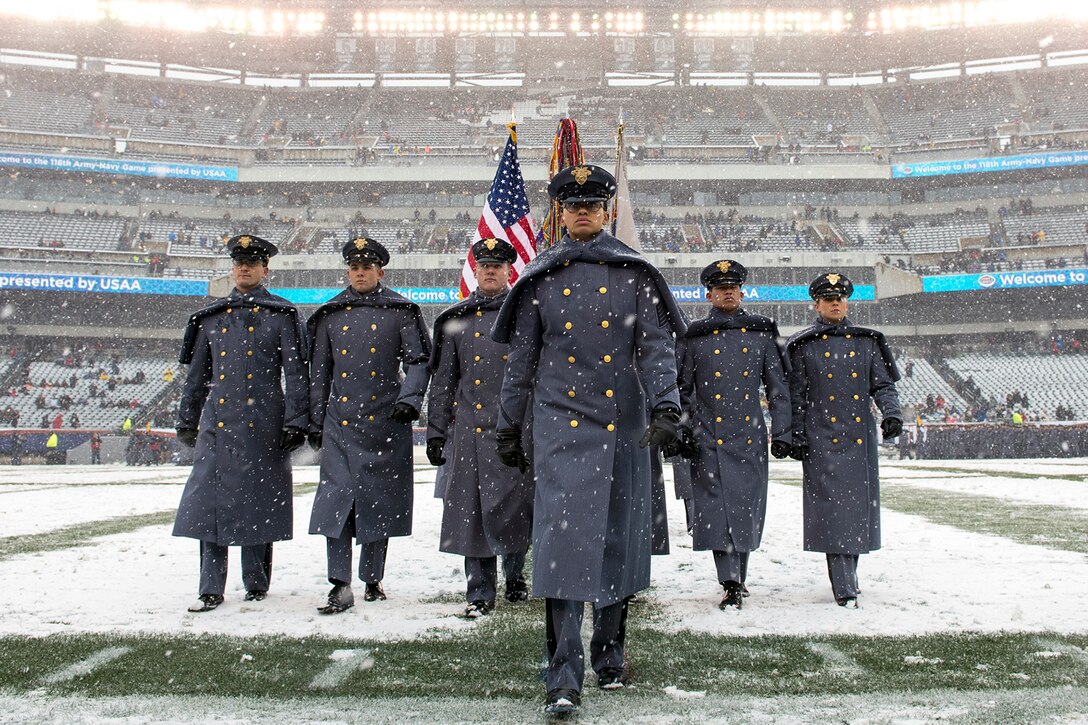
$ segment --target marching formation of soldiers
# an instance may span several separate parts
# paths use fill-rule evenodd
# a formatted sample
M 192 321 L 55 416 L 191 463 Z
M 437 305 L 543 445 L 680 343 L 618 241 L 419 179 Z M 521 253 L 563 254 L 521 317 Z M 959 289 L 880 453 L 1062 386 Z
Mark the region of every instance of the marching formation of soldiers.
M 628 683 L 625 642 L 628 602 L 648 585 L 660 516 L 660 454 L 672 459 L 695 550 L 712 552 L 724 609 L 743 608 L 750 555 L 760 547 L 767 504 L 769 455 L 803 462 L 804 550 L 825 552 L 834 599 L 842 607 L 858 606 L 858 557 L 881 546 L 875 403 L 884 439 L 899 435 L 903 420 L 894 383 L 900 376 L 882 333 L 852 324 L 846 315 L 854 285 L 841 273 L 824 273 L 809 286 L 817 320 L 781 344 L 775 321 L 742 308 L 747 270 L 736 260 L 717 260 L 700 274 L 710 307 L 704 318 L 689 323 L 656 267 L 605 230 L 617 181 L 601 167 L 581 165 L 558 172 L 548 187 L 568 234 L 527 264 L 512 288 L 509 283 L 517 252 L 507 241 L 485 237 L 471 247 L 477 286 L 470 296 L 441 313 L 429 334 L 418 306 L 382 284 L 390 255 L 375 239 L 355 238 L 343 247 L 348 286 L 305 320 L 293 304 L 269 292 L 264 285 L 276 245 L 248 234 L 228 242 L 234 290 L 191 316 L 180 359 L 189 366 L 178 413 L 178 441 L 195 449 L 195 460 L 179 506 L 173 533 L 200 541 L 199 595 L 189 612 L 210 612 L 224 602 L 228 546 L 240 546 L 245 600 L 262 601 L 270 589 L 273 543 L 293 536 L 291 452 L 307 442 L 320 453 L 320 475 L 308 532 L 326 537 L 329 592 L 318 612 L 335 616 L 354 606 L 352 549 L 359 544 L 358 576 L 367 602 L 383 600 L 388 538 L 411 535 L 414 485 L 412 434 L 427 395 L 426 457 L 438 469 L 437 495 L 444 500 L 439 550 L 464 557 L 466 618 L 490 614 L 500 593 L 513 605 L 536 596 L 546 600 L 546 713 L 567 713 L 578 709 L 586 666 L 581 631 L 586 602 L 593 611 L 589 663 L 602 690 L 623 689 Z M 524 575 L 529 548 L 534 556 L 530 585 Z

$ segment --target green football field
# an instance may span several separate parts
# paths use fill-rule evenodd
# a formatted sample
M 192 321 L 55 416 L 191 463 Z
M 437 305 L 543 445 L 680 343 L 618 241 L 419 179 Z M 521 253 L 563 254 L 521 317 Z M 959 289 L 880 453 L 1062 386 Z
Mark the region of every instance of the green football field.
M 388 602 L 358 605 L 340 617 L 319 617 L 313 611 L 324 595 L 322 543 L 304 535 L 314 471 L 299 471 L 296 504 L 297 539 L 278 548 L 272 595 L 260 604 L 243 604 L 233 570 L 226 605 L 208 615 L 185 614 L 195 586 L 195 548 L 168 535 L 184 469 L 96 469 L 39 480 L 51 470 L 0 469 L 0 535 L 0 618 L 0 722 L 521 722 L 542 720 L 543 605 L 539 599 L 517 607 L 501 602 L 493 615 L 471 623 L 456 616 L 463 604 L 458 558 L 435 552 L 439 505 L 430 495 L 427 468 L 418 471 L 415 533 L 391 549 Z M 764 549 L 753 555 L 752 594 L 742 611 L 721 612 L 708 553 L 691 551 L 679 505 L 670 507 L 671 555 L 654 559 L 654 586 L 631 607 L 627 651 L 634 686 L 619 692 L 600 692 L 589 673 L 578 722 L 1088 722 L 1088 484 L 1083 461 L 1048 461 L 1043 465 L 1024 462 L 886 463 L 884 467 L 885 548 L 863 559 L 861 609 L 851 612 L 833 606 L 819 557 L 798 551 L 799 468 L 774 464 Z M 67 501 L 44 514 L 46 501 Z

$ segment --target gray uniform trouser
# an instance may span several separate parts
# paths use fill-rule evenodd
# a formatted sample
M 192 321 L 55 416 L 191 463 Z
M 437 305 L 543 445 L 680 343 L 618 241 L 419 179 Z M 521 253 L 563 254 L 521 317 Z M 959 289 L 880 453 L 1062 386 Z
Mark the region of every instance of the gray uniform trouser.
M 465 557 L 465 571 L 467 579 L 466 601 L 470 602 L 481 601 L 494 602 L 497 595 L 497 557 Z M 526 554 L 524 550 L 503 555 L 503 571 L 506 581 L 522 578 Z
M 340 536 L 335 538 L 327 537 L 327 574 L 329 582 L 333 584 L 350 584 L 352 580 L 352 558 L 353 540 L 355 533 L 355 517 L 353 509 L 349 514 Z M 388 545 L 388 537 L 374 541 L 362 543 L 358 571 L 360 580 L 369 584 L 375 584 L 383 581 Z
M 827 565 L 835 599 L 857 598 L 858 594 L 857 567 L 859 555 L 826 553 Z
M 731 546 L 724 551 L 714 550 L 713 555 L 719 582 L 723 584 L 727 582 L 732 581 L 744 584 L 746 580 L 749 552 L 740 552 Z
M 546 680 L 548 692 L 560 688 L 582 690 L 585 667 L 581 629 L 584 613 L 584 602 L 547 598 L 546 603 L 546 624 L 549 659 Z M 591 665 L 595 673 L 607 668 L 623 668 L 625 659 L 624 644 L 628 602 L 624 600 L 601 608 L 593 608 L 593 628 L 590 646 Z
M 199 594 L 203 594 L 224 595 L 228 566 L 228 547 L 211 542 L 200 541 L 200 571 Z M 273 543 L 240 546 L 241 552 L 241 562 L 243 583 L 247 591 L 268 591 L 271 578 Z

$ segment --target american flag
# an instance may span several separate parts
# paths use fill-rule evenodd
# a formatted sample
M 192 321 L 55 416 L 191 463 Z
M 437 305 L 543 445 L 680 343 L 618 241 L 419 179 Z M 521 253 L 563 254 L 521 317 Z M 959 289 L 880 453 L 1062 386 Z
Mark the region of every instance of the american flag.
M 513 266 L 511 282 L 515 280 L 528 262 L 536 256 L 535 242 L 537 235 L 536 225 L 531 215 L 517 153 L 517 139 L 514 124 L 509 125 L 510 134 L 492 184 L 472 242 L 491 237 L 505 240 L 512 244 L 518 255 Z M 460 292 L 462 299 L 466 297 L 478 286 L 474 275 L 475 261 L 470 251 L 467 255 L 460 284 Z

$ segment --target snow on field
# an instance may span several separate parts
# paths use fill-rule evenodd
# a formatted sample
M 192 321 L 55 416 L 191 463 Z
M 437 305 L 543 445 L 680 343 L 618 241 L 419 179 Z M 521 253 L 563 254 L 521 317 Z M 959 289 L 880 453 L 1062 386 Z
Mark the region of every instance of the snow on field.
M 460 595 L 463 576 L 461 558 L 436 552 L 442 503 L 431 497 L 433 473 L 428 484 L 416 486 L 415 536 L 391 540 L 385 589 L 391 598 L 386 602 L 362 603 L 362 585 L 357 586 L 357 607 L 338 617 L 319 616 L 315 608 L 323 603 L 330 587 L 325 577 L 325 539 L 306 533 L 313 493 L 295 497 L 295 540 L 275 545 L 273 579 L 269 598 L 259 603 L 244 603 L 236 548 L 232 549 L 225 605 L 210 615 L 193 615 L 184 611 L 197 595 L 198 546 L 195 540 L 171 537 L 170 526 L 154 526 L 98 539 L 93 545 L 16 557 L 0 562 L 0 606 L 6 613 L 0 620 L 0 633 L 37 635 L 104 631 L 252 636 L 280 633 L 290 636 L 324 635 L 334 637 L 389 639 L 411 638 L 433 628 L 458 629 L 472 625 L 454 616 L 460 610 L 456 604 L 429 601 L 440 595 Z M 161 469 L 177 482 L 165 508 L 176 508 L 187 469 Z M 75 607 L 71 598 L 46 594 L 54 588 L 40 586 L 45 581 L 63 581 L 65 591 L 79 596 Z M 296 481 L 315 480 L 316 468 L 297 470 Z M 47 524 L 57 519 L 46 508 L 31 512 Z M 103 504 L 93 509 L 102 520 L 118 514 Z M 37 493 L 0 494 L 5 510 L 8 501 Z M 116 486 L 119 491 L 140 492 L 141 486 Z M 51 490 L 60 500 L 70 490 Z M 147 510 L 163 510 L 161 504 Z
M 970 723 L 1083 723 L 1088 721 L 1088 689 L 1079 687 L 1031 690 L 1027 697 L 1022 690 L 966 692 L 946 688 L 905 693 L 885 692 L 871 694 L 779 696 L 648 697 L 635 691 L 606 693 L 587 690 L 576 720 L 580 725 L 610 723 L 692 725 L 737 723 L 853 723 L 864 725 L 947 722 Z M 199 722 L 242 723 L 357 723 L 369 725 L 411 723 L 510 723 L 543 722 L 539 702 L 501 698 L 444 698 L 432 697 L 291 699 L 268 698 L 180 697 L 57 697 L 34 693 L 0 697 L 0 722 L 37 722 L 188 723 Z
M 176 509 L 189 468 L 168 467 L 129 467 L 121 465 L 95 466 L 0 466 L 0 537 L 36 534 L 89 522 Z M 317 483 L 317 467 L 300 467 L 295 474 L 295 483 Z
M 951 492 L 992 497 L 1012 502 L 1058 506 L 1074 509 L 1088 510 L 1088 483 L 1079 483 L 1061 480 L 1046 479 L 1028 480 L 1012 478 L 998 478 L 990 475 L 974 476 L 961 476 L 945 475 L 934 477 L 914 477 L 901 481 L 917 487 L 930 488 Z M 882 474 L 882 480 L 900 482 L 893 471 L 886 477 Z
M 881 466 L 902 467 L 916 470 L 935 469 L 952 469 L 970 471 L 977 473 L 994 473 L 998 474 L 1009 472 L 1019 475 L 1034 475 L 1042 477 L 1053 476 L 1065 476 L 1082 479 L 1088 478 L 1087 460 L 1083 458 L 1070 458 L 1066 459 L 993 459 L 971 460 L 911 460 L 882 462 Z
M 670 603 L 667 627 L 723 634 L 797 634 L 907 635 L 943 631 L 1048 631 L 1076 632 L 1088 630 L 1088 616 L 1078 602 L 1088 595 L 1088 576 L 1069 576 L 1072 571 L 1083 571 L 1088 559 L 1084 555 L 1029 546 L 929 523 L 919 517 L 883 510 L 883 548 L 859 559 L 860 609 L 847 611 L 834 605 L 823 554 L 801 551 L 801 489 L 772 484 L 763 547 L 750 556 L 748 583 L 751 594 L 741 611 L 720 612 L 715 606 L 721 597 L 710 552 L 692 552 L 689 539 L 673 535 L 674 547 L 668 566 L 655 563 L 654 584 L 660 593 L 668 592 Z M 1027 601 L 1023 598 L 1024 572 L 1039 595 Z
M 940 631 L 1087 631 L 1088 577 L 1082 576 L 1088 556 L 1037 547 L 930 523 L 919 517 L 884 510 L 884 548 L 860 559 L 861 608 L 850 612 L 834 605 L 822 555 L 801 551 L 801 494 L 799 486 L 772 483 L 763 548 L 752 555 L 748 585 L 752 593 L 741 612 L 717 610 L 720 595 L 710 552 L 692 552 L 679 502 L 670 501 L 671 556 L 653 558 L 653 590 L 644 596 L 669 605 L 657 626 L 735 635 L 850 633 L 862 635 L 926 633 Z M 433 469 L 417 469 L 414 536 L 391 541 L 386 581 L 388 602 L 362 603 L 337 618 L 317 615 L 329 587 L 325 578 L 324 539 L 306 534 L 312 493 L 295 497 L 295 540 L 276 545 L 271 595 L 262 603 L 244 603 L 235 551 L 225 604 L 213 614 L 189 615 L 184 608 L 196 597 L 197 542 L 170 537 L 170 526 L 154 526 L 98 539 L 88 546 L 13 557 L 0 562 L 0 634 L 44 634 L 106 631 L 248 635 L 327 636 L 363 639 L 411 638 L 432 630 L 455 630 L 472 625 L 455 617 L 463 590 L 462 559 L 436 551 L 441 504 L 431 497 Z M 0 488 L 0 521 L 7 521 L 10 511 L 23 511 L 17 519 L 23 527 L 58 528 L 58 511 L 43 504 L 50 494 L 59 505 L 84 491 L 108 488 L 124 498 L 127 512 L 155 511 L 175 506 L 187 469 L 118 469 L 113 472 L 71 467 L 28 470 L 25 478 L 5 467 Z M 1078 486 L 1059 481 L 1008 479 L 987 475 L 972 479 L 991 495 L 1011 485 L 1055 492 L 1067 485 Z M 92 520 L 120 515 L 112 494 L 84 497 L 79 507 Z M 905 485 L 940 486 L 938 479 L 897 477 L 896 470 L 917 470 L 908 463 L 885 466 L 886 481 Z M 775 464 L 771 475 L 796 480 L 801 472 L 796 464 Z M 156 501 L 139 493 L 161 488 L 170 480 L 175 494 Z M 40 583 L 60 581 L 77 600 L 55 596 L 56 589 Z M 297 468 L 296 481 L 314 480 L 316 468 Z M 1047 502 L 1062 506 L 1067 494 L 1046 493 Z M 103 487 L 104 480 L 127 480 L 141 483 Z M 1025 601 L 1023 585 L 1027 576 L 1035 596 Z M 975 462 L 951 462 L 956 468 L 975 468 Z M 968 480 L 954 477 L 951 491 Z M 49 484 L 49 492 L 28 488 Z
M 74 487 L 62 486 L 44 486 L 22 489 L 16 496 L 0 486 L 0 536 L 17 536 L 41 533 L 60 528 L 107 518 L 133 515 L 176 508 L 182 487 L 175 485 L 107 486 L 90 485 Z

